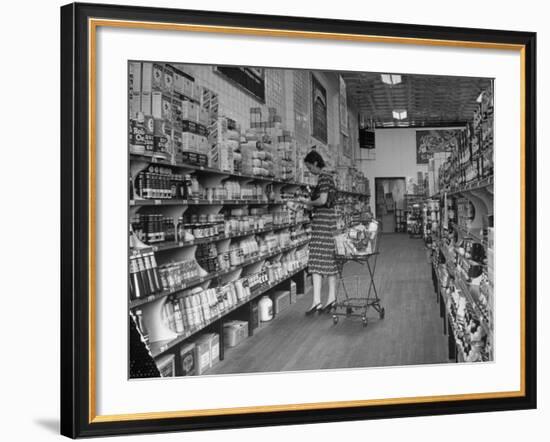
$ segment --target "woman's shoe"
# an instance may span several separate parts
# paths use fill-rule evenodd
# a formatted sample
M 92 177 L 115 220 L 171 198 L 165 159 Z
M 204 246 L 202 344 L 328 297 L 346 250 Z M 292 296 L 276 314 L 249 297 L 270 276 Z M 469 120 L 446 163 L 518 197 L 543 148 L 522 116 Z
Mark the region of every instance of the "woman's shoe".
M 312 315 L 313 314 L 317 311 L 320 311 L 321 307 L 322 309 L 322 304 L 320 303 L 318 303 L 305 312 L 305 315 L 308 316 Z
M 319 310 L 319 314 L 324 313 L 330 313 L 330 312 L 334 306 L 335 305 L 335 301 L 332 301 L 324 306 Z

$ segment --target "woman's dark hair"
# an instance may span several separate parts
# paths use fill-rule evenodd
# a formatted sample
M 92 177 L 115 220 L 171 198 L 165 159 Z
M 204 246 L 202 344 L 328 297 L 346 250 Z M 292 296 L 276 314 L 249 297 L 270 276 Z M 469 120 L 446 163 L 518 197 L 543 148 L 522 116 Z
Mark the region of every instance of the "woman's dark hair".
M 304 162 L 306 163 L 313 164 L 320 168 L 324 168 L 325 167 L 325 163 L 322 157 L 317 151 L 313 150 L 312 149 L 304 158 Z

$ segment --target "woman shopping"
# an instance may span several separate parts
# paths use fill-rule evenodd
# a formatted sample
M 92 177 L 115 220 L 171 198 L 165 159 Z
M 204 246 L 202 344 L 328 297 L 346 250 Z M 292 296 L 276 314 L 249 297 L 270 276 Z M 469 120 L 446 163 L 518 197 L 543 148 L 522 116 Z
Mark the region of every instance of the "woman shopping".
M 309 246 L 309 271 L 312 275 L 313 283 L 313 298 L 311 307 L 306 311 L 306 315 L 311 315 L 315 313 L 329 312 L 336 302 L 336 276 L 338 272 L 334 255 L 335 247 L 334 238 L 337 226 L 337 216 L 334 206 L 334 202 L 336 195 L 336 189 L 332 176 L 324 171 L 325 163 L 321 155 L 313 149 L 304 157 L 304 164 L 312 174 L 317 175 L 318 179 L 316 190 L 312 195 L 310 200 L 304 201 L 305 206 L 311 209 L 313 213 L 312 226 L 312 236 Z M 321 302 L 321 289 L 324 275 L 328 278 L 329 288 L 327 300 L 323 306 Z

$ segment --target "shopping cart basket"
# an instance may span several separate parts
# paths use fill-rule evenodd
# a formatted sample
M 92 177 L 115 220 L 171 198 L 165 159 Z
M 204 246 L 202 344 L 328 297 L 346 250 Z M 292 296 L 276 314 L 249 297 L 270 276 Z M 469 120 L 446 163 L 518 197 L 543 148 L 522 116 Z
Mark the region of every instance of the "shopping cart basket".
M 340 316 L 351 317 L 360 317 L 365 328 L 368 324 L 367 312 L 372 308 L 378 313 L 380 320 L 385 318 L 385 310 L 381 305 L 374 279 L 379 250 L 381 223 L 374 219 L 369 222 L 368 226 L 354 227 L 337 236 L 335 240 L 336 246 L 335 255 L 339 279 L 337 287 L 336 301 L 331 311 L 334 324 L 337 324 Z M 367 271 L 366 275 L 356 276 L 345 278 L 343 272 L 345 264 L 351 261 L 358 263 L 366 267 Z

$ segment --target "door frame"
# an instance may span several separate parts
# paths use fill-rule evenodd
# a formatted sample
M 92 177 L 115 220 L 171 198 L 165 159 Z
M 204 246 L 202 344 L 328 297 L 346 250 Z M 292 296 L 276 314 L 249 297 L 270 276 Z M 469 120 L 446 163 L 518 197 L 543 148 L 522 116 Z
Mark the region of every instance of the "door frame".
M 398 180 L 400 179 L 404 181 L 405 185 L 405 190 L 406 188 L 406 177 L 394 176 L 375 176 L 374 179 L 374 214 L 375 218 L 379 219 L 377 212 L 377 207 L 378 203 L 377 198 L 377 180 Z

